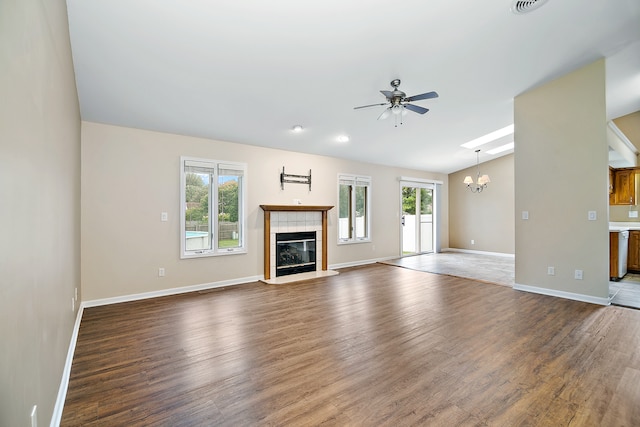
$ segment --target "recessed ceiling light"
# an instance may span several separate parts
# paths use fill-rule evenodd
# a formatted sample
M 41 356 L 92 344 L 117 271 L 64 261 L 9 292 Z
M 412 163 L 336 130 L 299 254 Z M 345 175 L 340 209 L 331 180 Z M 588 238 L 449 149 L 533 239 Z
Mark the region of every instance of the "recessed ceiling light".
M 337 141 L 343 143 L 347 142 L 351 139 L 346 135 L 341 135 L 337 137 Z
M 508 126 L 485 135 L 460 145 L 465 148 L 471 149 L 490 142 L 502 137 L 514 133 L 514 125 L 512 124 Z
M 486 151 L 486 153 L 491 154 L 497 154 L 514 148 L 514 142 L 510 142 L 510 143 L 494 148 L 490 150 Z
M 296 133 L 302 132 L 303 128 L 301 125 L 296 125 L 292 127 L 292 131 Z
M 517 14 L 522 14 L 530 12 L 542 6 L 548 0 L 513 0 L 511 8 L 512 13 Z

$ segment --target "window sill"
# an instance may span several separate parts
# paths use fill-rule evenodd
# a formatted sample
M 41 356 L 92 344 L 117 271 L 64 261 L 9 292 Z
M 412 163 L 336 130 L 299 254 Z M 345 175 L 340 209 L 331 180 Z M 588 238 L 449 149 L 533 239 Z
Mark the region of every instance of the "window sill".
M 244 249 L 237 249 L 226 251 L 221 251 L 215 252 L 211 251 L 207 251 L 195 253 L 183 253 L 180 258 L 185 259 L 201 258 L 210 257 L 225 256 L 232 255 L 245 254 L 249 251 L 243 248 Z
M 370 243 L 372 242 L 371 239 L 361 239 L 357 240 L 338 240 L 337 245 L 348 245 L 355 244 Z

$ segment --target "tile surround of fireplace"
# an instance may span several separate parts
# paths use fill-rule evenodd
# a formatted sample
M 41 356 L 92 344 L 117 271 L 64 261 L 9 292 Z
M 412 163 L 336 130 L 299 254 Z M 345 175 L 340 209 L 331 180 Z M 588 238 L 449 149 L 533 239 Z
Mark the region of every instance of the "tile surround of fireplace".
M 259 205 L 264 211 L 264 252 L 264 283 L 278 284 L 337 274 L 337 272 L 327 269 L 327 211 L 334 207 L 332 206 L 276 205 Z M 276 277 L 276 233 L 282 233 L 301 232 L 304 231 L 316 231 L 316 271 Z

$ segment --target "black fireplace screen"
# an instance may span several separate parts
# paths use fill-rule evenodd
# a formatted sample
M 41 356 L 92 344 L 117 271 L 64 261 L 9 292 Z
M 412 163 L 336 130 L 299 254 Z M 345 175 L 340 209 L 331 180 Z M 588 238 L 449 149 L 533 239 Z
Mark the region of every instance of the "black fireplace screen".
M 276 233 L 276 276 L 281 276 L 312 271 L 316 271 L 316 231 L 302 232 L 280 233 Z

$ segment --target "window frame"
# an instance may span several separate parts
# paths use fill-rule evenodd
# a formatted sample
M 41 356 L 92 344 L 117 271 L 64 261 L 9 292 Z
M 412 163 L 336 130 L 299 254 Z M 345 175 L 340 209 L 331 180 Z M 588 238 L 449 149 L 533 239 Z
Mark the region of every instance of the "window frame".
M 247 209 L 246 211 L 248 167 L 246 163 L 210 159 L 186 156 L 180 156 L 180 163 L 180 259 L 186 259 L 241 254 L 247 253 L 246 222 Z M 209 195 L 209 218 L 208 222 L 209 236 L 211 240 L 211 249 L 187 250 L 186 245 L 186 175 L 185 171 L 187 162 L 196 163 L 214 171 L 211 177 L 208 187 Z M 219 221 L 218 217 L 219 173 L 220 169 L 224 170 L 233 169 L 242 172 L 238 190 L 239 194 L 238 219 L 238 236 L 239 242 L 238 247 L 220 248 L 218 244 Z
M 338 175 L 338 211 L 337 245 L 347 244 L 368 243 L 372 241 L 371 232 L 371 211 L 372 189 L 372 180 L 371 176 L 340 173 Z M 342 210 L 341 201 L 341 185 L 349 185 L 349 200 L 348 213 L 349 237 L 345 238 L 340 236 L 341 229 L 340 224 L 341 219 L 340 214 Z M 365 237 L 358 237 L 356 233 L 357 227 L 357 188 L 365 187 L 365 207 L 364 223 Z

